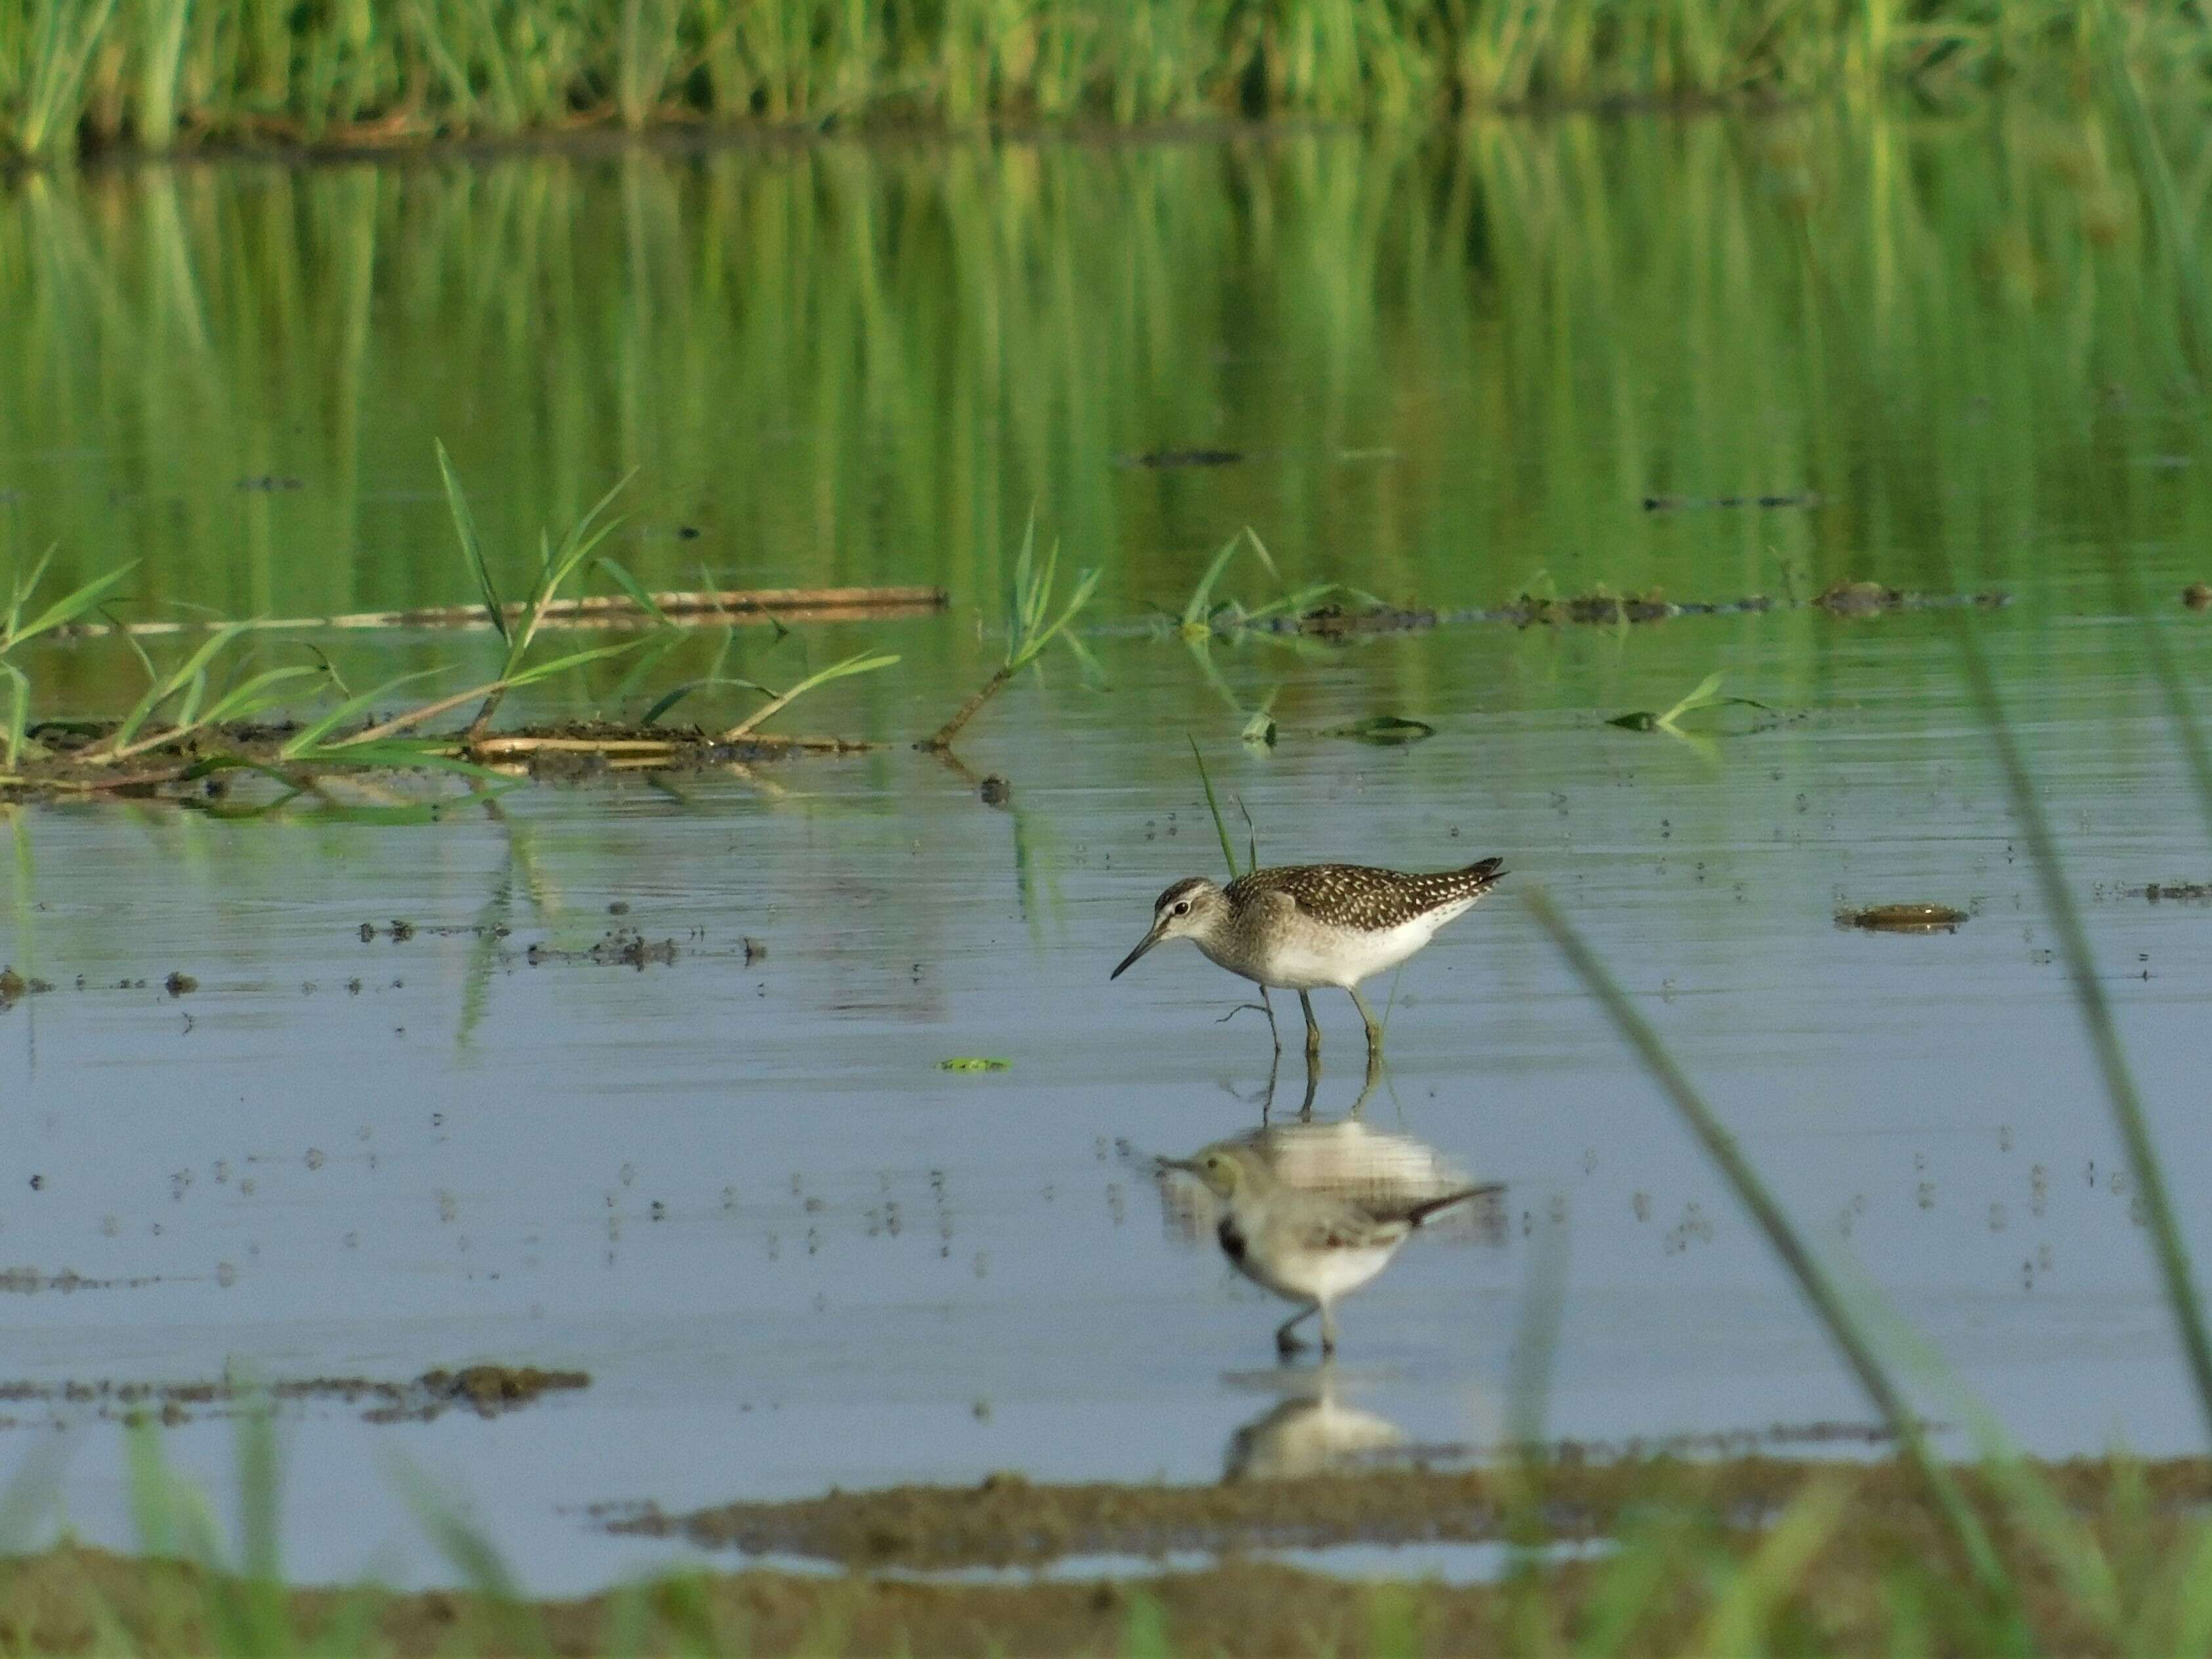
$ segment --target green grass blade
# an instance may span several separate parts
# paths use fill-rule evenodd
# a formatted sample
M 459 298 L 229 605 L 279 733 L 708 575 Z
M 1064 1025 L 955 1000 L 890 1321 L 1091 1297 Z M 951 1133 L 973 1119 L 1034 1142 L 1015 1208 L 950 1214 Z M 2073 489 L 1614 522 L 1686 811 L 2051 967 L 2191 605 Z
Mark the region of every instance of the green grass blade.
M 366 713 L 402 685 L 443 673 L 446 670 L 434 668 L 401 674 L 356 696 L 350 696 L 292 736 L 279 751 L 287 759 L 319 746 L 332 731 Z
M 1193 737 L 1188 741 L 1199 771 L 1210 813 L 1232 879 L 1243 873 L 1239 871 L 1231 841 L 1201 752 Z
M 42 581 L 58 549 L 58 544 L 50 544 L 27 573 L 17 573 L 12 580 L 10 599 L 4 625 L 0 625 L 0 642 L 12 642 L 16 639 L 23 607 Z
M 744 736 L 811 690 L 837 680 L 879 671 L 898 663 L 900 658 L 894 654 L 860 653 L 810 675 L 770 702 L 725 734 L 725 742 Z
M 1283 616 L 1301 616 L 1340 592 L 1359 597 L 1355 591 L 1332 581 L 1309 585 L 1254 608 L 1240 609 L 1237 618 L 1240 624 L 1247 625 Z
M 616 656 L 635 649 L 644 642 L 641 640 L 628 640 L 611 645 L 589 648 L 530 665 L 503 678 L 502 684 L 508 690 L 522 688 L 592 662 Z
M 1235 555 L 1246 544 L 1247 537 L 1273 574 L 1273 560 L 1249 527 L 1231 538 L 1213 556 L 1183 608 L 1180 626 L 1187 632 L 1205 632 L 1213 607 L 1213 592 Z
M 324 672 L 318 666 L 295 665 L 269 669 L 247 679 L 208 708 L 199 723 L 212 726 L 246 720 L 291 699 L 274 694 L 276 686 L 294 684 L 302 679 L 322 679 Z M 183 720 L 179 725 L 188 727 L 195 722 Z
M 6 723 L 4 757 L 0 762 L 11 773 L 18 764 L 25 746 L 31 694 L 30 684 L 27 677 L 13 665 L 0 660 L 0 675 L 5 675 L 9 685 L 9 701 Z
M 106 744 L 101 745 L 100 753 L 110 757 L 127 750 L 149 719 L 161 707 L 190 684 L 217 653 L 246 630 L 247 624 L 234 622 L 216 630 L 176 669 L 165 677 L 156 672 L 144 694 L 130 710 Z
M 647 616 L 661 626 L 673 626 L 654 596 L 621 563 L 610 556 L 602 555 L 596 562 L 629 599 Z
M 489 1603 L 498 1631 L 497 1650 L 507 1654 L 539 1655 L 548 1650 L 544 1630 L 525 1601 L 520 1586 L 495 1546 L 411 1464 L 394 1462 L 393 1481 L 427 1537 L 476 1593 Z
M 1767 1649 L 1768 1625 L 1778 1606 L 1800 1586 L 1814 1560 L 1842 1522 L 1851 1490 L 1847 1478 L 1830 1477 L 1814 1481 L 1797 1497 L 1764 1536 L 1753 1555 L 1734 1571 L 1710 1616 L 1704 1634 L 1692 1644 L 1692 1651 L 1718 1655 L 1760 1653 Z
M 488 565 L 476 524 L 462 485 L 441 440 L 435 442 L 436 453 L 451 514 L 465 558 L 477 581 L 482 602 L 489 621 L 503 641 L 509 641 L 510 632 L 504 608 Z
M 1715 672 L 1705 678 L 1695 688 L 1663 713 L 1656 716 L 1654 725 L 1662 729 L 1671 729 L 1680 715 L 1710 705 L 1718 700 L 1718 690 L 1725 678 L 1722 672 Z
M 1081 573 L 1073 595 L 1058 617 L 1048 626 L 1025 628 L 1023 642 L 1008 665 L 1017 671 L 1030 665 L 1091 600 L 1103 573 L 1094 569 Z M 1048 557 L 1039 588 L 1040 616 L 1043 601 L 1049 599 L 1049 583 L 1055 558 Z
M 1010 639 L 1007 661 L 1011 664 L 1025 631 L 1025 620 L 1032 607 L 1036 514 L 1033 506 L 1026 521 L 1023 538 L 1015 560 L 1007 609 Z
M 52 603 L 29 623 L 18 627 L 12 626 L 5 636 L 0 636 L 0 651 L 4 651 L 55 628 L 70 623 L 97 609 L 102 600 L 136 568 L 136 560 L 93 580 Z M 46 564 L 43 558 L 21 596 L 26 601 Z

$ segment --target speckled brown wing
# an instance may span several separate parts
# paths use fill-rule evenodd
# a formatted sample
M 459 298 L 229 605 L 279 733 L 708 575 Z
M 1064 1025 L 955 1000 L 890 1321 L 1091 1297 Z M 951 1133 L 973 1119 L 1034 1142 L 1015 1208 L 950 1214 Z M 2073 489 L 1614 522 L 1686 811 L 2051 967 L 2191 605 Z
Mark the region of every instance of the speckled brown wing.
M 1306 915 L 1326 925 L 1370 931 L 1387 930 L 1413 921 L 1443 905 L 1480 897 L 1504 874 L 1500 859 L 1491 858 L 1456 871 L 1419 874 L 1343 864 L 1286 866 L 1255 871 L 1231 883 L 1227 890 L 1231 900 L 1271 893 L 1286 894 Z

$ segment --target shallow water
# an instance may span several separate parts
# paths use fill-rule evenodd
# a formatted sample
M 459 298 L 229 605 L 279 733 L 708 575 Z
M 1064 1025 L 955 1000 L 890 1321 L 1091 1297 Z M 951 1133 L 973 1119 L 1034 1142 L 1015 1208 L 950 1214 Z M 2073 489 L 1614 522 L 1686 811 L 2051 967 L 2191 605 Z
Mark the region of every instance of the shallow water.
M 1503 1242 L 1418 1237 L 1345 1311 L 1332 1378 L 1365 1432 L 1438 1455 L 1480 1455 L 1502 1433 L 1531 1286 L 1564 1284 L 1546 1427 L 1617 1444 L 1864 1421 L 1867 1409 L 1723 1184 L 1519 908 L 1516 889 L 1543 883 L 1586 930 L 1796 1213 L 2037 1450 L 2193 1448 L 2197 1426 L 2079 1024 L 1986 741 L 1961 688 L 1951 617 L 1843 619 L 1799 609 L 1650 627 L 1516 630 L 1496 624 L 1325 646 L 1257 639 L 1195 651 L 1174 638 L 1107 632 L 1102 687 L 1060 656 L 991 706 L 963 744 L 1012 784 L 1006 810 L 902 743 L 842 760 L 527 789 L 429 824 L 235 820 L 159 803 L 7 808 L 12 855 L 0 957 L 53 984 L 0 1012 L 2 1381 L 380 1378 L 482 1358 L 587 1370 L 589 1389 L 492 1420 L 455 1411 L 427 1424 L 314 1402 L 287 1412 L 289 1566 L 301 1576 L 445 1577 L 387 1479 L 396 1459 L 463 1492 L 534 1588 L 581 1587 L 671 1547 L 610 1536 L 586 1506 L 651 1501 L 668 1509 L 897 1480 L 1220 1478 L 1240 1431 L 1314 1387 L 1269 1340 L 1285 1310 L 1164 1222 L 1149 1161 L 1259 1121 L 1268 1052 L 1233 982 L 1181 946 L 1107 981 L 1170 881 L 1221 860 L 1185 735 L 1257 826 L 1262 855 L 1428 867 L 1498 853 L 1514 872 L 1401 975 L 1389 998 L 1389 1073 L 1364 1114 L 1508 1188 Z M 1811 168 L 1833 196 L 1894 191 L 1859 169 L 1902 144 L 1937 178 L 1972 134 L 1849 126 L 1841 149 L 1775 158 L 1788 125 L 1505 129 L 1442 160 L 1347 143 L 501 164 L 270 179 L 252 168 L 37 182 L 5 198 L 15 227 L 171 237 L 205 305 L 204 385 L 266 398 L 237 428 L 196 427 L 174 512 L 94 501 L 106 469 L 153 465 L 164 447 L 128 399 L 83 393 L 82 433 L 8 441 L 11 511 L 87 569 L 131 541 L 157 596 L 288 611 L 463 599 L 436 502 L 422 491 L 431 437 L 465 429 L 487 516 L 510 533 L 645 461 L 635 561 L 683 582 L 713 401 L 592 401 L 590 368 L 399 397 L 408 369 L 502 304 L 480 245 L 534 189 L 592 227 L 624 207 L 629 264 L 577 255 L 574 316 L 674 351 L 635 275 L 645 242 L 739 251 L 692 303 L 727 319 L 770 306 L 769 266 L 878 294 L 878 335 L 843 367 L 761 369 L 746 422 L 834 390 L 842 437 L 727 476 L 717 577 L 945 580 L 954 608 L 938 617 L 744 637 L 763 677 L 864 642 L 903 655 L 808 705 L 805 729 L 921 736 L 985 673 L 1007 523 L 1039 489 L 1079 562 L 1112 572 L 1098 621 L 1179 604 L 1211 544 L 1253 522 L 1297 576 L 1432 604 L 1498 603 L 1540 567 L 1564 591 L 1808 592 L 1863 575 L 1925 589 L 2002 585 L 2007 609 L 1976 613 L 2082 895 L 2107 980 L 2199 1259 L 2212 1251 L 2212 1161 L 2195 1133 L 2212 907 L 2130 897 L 2122 890 L 2212 875 L 2203 827 L 2106 555 L 2117 549 L 2162 607 L 2191 568 L 2194 469 L 2142 253 L 2068 229 L 2054 167 L 2017 225 L 2046 287 L 2016 295 L 1984 261 L 1991 229 L 1972 205 L 1881 197 L 1911 292 L 1842 307 L 1869 359 L 1792 337 L 1815 288 L 1767 198 L 1775 167 Z M 1713 274 L 1576 260 L 1540 234 L 1543 191 L 1583 191 L 1586 234 L 1642 225 L 1654 189 L 1701 206 L 1742 240 Z M 1213 228 L 1133 287 L 1077 280 L 1120 188 L 1146 184 L 1170 226 Z M 304 336 L 252 285 L 299 275 L 299 316 L 368 331 L 355 360 L 387 391 L 332 411 L 295 388 Z M 856 204 L 946 196 L 998 214 L 1017 247 L 889 234 L 856 262 L 832 235 Z M 1035 349 L 979 362 L 963 330 L 1013 315 L 977 295 L 1042 249 L 1063 283 Z M 126 1540 L 120 1435 L 79 1437 L 64 1506 L 81 1530 Z M 1604 725 L 1671 703 L 1711 671 L 1758 700 L 1709 744 Z M 323 214 L 447 215 L 445 240 L 383 240 L 366 265 L 310 260 Z M 128 702 L 127 657 L 108 641 L 39 653 L 69 713 Z M 270 210 L 259 193 L 307 203 L 295 271 L 195 240 Z M 951 306 L 940 421 L 872 401 Z M 477 647 L 427 633 L 341 642 L 356 681 Z M 1846 906 L 1939 901 L 1970 910 L 1956 934 L 1841 930 Z M 1333 993 L 1316 1110 L 1358 1097 L 1359 1025 Z M 1819 504 L 1645 513 L 1645 493 L 1814 488 Z M 732 227 L 753 191 L 777 191 L 805 250 L 774 258 Z M 1351 217 L 1369 238 L 1304 266 L 1249 240 Z M 97 356 L 177 319 L 131 290 L 78 344 Z M 1258 458 L 1237 467 L 1157 471 L 1128 453 L 1225 436 Z M 204 1417 L 173 1429 L 175 1455 L 226 1489 L 230 1429 Z M 1320 735 L 1394 713 L 1437 734 L 1401 749 Z M 2087 141 L 2022 117 L 1998 135 L 2026 159 Z M 618 928 L 676 951 L 641 968 L 589 958 Z M 2172 644 L 2193 679 L 2212 661 L 2195 618 L 2172 608 Z M 544 712 L 580 711 L 618 674 L 554 688 Z M 301 489 L 237 491 L 298 447 Z M 1237 741 L 1246 713 L 1272 697 L 1280 742 Z M 91 1407 L 8 1407 L 24 1424 L 90 1420 Z M 1916 358 L 1912 330 L 1948 324 L 1948 358 Z M 1275 1113 L 1296 1112 L 1304 1081 L 1287 1055 Z M 2112 395 L 2115 364 L 2142 369 L 2131 404 Z

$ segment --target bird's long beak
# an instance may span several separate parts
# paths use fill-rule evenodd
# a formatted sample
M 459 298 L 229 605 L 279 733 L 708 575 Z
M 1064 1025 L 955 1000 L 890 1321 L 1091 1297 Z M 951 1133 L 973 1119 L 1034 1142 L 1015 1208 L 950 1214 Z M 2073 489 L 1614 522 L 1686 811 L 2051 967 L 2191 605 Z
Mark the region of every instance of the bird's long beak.
M 1164 1170 L 1173 1170 L 1194 1176 L 1199 1173 L 1198 1166 L 1194 1160 L 1171 1158 L 1162 1157 L 1158 1161 L 1159 1168 Z
M 1160 941 L 1163 935 L 1161 927 L 1156 925 L 1128 955 L 1112 970 L 1109 980 L 1117 978 L 1140 957 Z

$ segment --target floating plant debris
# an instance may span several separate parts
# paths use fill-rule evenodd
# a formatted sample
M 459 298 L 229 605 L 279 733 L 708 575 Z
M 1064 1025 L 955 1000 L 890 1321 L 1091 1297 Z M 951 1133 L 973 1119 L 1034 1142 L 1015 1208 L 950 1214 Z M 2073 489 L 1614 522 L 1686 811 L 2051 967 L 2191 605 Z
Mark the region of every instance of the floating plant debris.
M 1970 918 L 1968 912 L 1938 903 L 1892 903 L 1838 913 L 1836 919 L 1838 926 L 1881 932 L 1910 933 L 1954 932 Z
M 1321 731 L 1319 736 L 1343 738 L 1379 745 L 1395 745 L 1419 742 L 1434 735 L 1437 728 L 1425 722 L 1396 715 L 1377 715 Z

